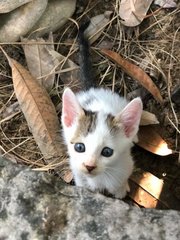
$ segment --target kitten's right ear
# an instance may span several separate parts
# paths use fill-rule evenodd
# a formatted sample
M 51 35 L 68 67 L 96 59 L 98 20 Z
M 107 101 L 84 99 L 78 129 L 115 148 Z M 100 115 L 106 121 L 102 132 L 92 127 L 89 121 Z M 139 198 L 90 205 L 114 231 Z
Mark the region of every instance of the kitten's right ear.
M 127 105 L 115 118 L 117 123 L 119 123 L 123 126 L 126 137 L 130 138 L 134 138 L 138 131 L 140 121 L 143 108 L 142 102 L 140 98 L 138 97 L 137 97 L 127 104 Z
M 79 115 L 85 114 L 77 99 L 75 95 L 70 88 L 66 88 L 63 94 L 62 99 L 62 121 L 65 125 L 67 127 L 73 126 L 72 125 Z

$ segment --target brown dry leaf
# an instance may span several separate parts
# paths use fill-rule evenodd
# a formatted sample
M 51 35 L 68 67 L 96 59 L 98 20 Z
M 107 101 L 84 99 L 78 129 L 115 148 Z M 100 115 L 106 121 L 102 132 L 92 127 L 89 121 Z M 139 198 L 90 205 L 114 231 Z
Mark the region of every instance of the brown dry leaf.
M 153 0 L 121 0 L 120 4 L 119 13 L 120 16 L 122 20 L 122 24 L 126 26 L 133 27 L 138 25 L 142 22 L 145 17 L 148 10 Z
M 143 110 L 140 122 L 140 126 L 142 126 L 154 124 L 159 124 L 159 122 L 154 114 L 150 113 L 151 112 L 145 111 Z
M 102 14 L 95 16 L 90 19 L 90 23 L 88 27 L 85 31 L 84 33 L 89 39 L 90 44 L 91 44 L 97 40 L 102 33 L 104 29 L 107 25 L 110 19 L 112 12 L 113 11 L 107 11 Z
M 159 199 L 164 183 L 164 181 L 163 180 L 158 178 L 152 174 L 148 172 L 143 172 L 142 170 L 138 170 L 140 171 L 134 173 L 131 177 L 131 180 L 135 181 L 137 184 L 143 188 L 153 196 L 157 199 Z
M 136 202 L 144 207 L 149 208 L 173 209 L 180 210 L 179 200 L 175 197 L 173 195 L 170 191 L 170 187 L 168 183 L 164 180 L 158 178 L 152 174 L 148 172 L 144 172 L 143 170 L 138 169 L 131 175 L 130 180 L 131 191 L 128 195 Z
M 154 4 L 158 5 L 163 8 L 176 8 L 177 7 L 177 3 L 173 0 L 155 0 L 154 3 Z
M 129 181 L 130 191 L 127 195 L 136 203 L 142 207 L 145 208 L 156 208 L 165 209 L 167 208 L 163 206 L 165 205 L 160 204 L 158 200 L 140 186 L 137 184 L 130 178 Z
M 73 179 L 73 175 L 71 170 L 68 169 L 67 171 L 67 169 L 63 172 L 65 173 L 62 173 L 61 177 L 66 183 L 70 183 Z
M 103 49 L 100 51 L 114 62 L 118 64 L 126 73 L 134 79 L 136 80 L 145 88 L 151 93 L 158 102 L 162 104 L 163 102 L 163 100 L 159 90 L 148 75 L 139 67 L 133 64 L 127 60 L 123 58 L 117 53 L 113 51 L 107 49 Z
M 152 126 L 148 125 L 150 126 L 141 126 L 138 133 L 138 138 L 139 140 L 137 144 L 138 145 L 143 148 L 153 153 L 161 156 L 165 156 L 173 153 L 174 152 L 170 149 L 169 149 L 167 144 L 158 133 L 156 129 Z
M 25 68 L 16 61 L 9 58 L 9 60 L 12 70 L 12 75 L 15 92 L 20 106 L 23 112 L 33 136 L 41 151 L 44 157 L 49 165 L 49 170 L 53 164 L 54 167 L 55 165 L 60 166 L 64 164 L 65 160 L 65 152 L 63 143 L 60 132 L 60 124 L 56 112 L 55 108 L 49 96 L 46 91 L 30 74 Z
M 46 44 L 45 40 L 41 38 L 29 40 L 24 38 L 22 41 L 24 43 L 23 46 L 24 51 L 29 71 L 30 71 L 31 75 L 37 79 L 40 84 L 40 85 L 44 86 L 47 91 L 49 91 L 53 88 L 55 76 L 55 65 L 51 55 L 48 50 L 54 49 L 53 41 L 51 35 L 47 41 L 53 43 L 51 44 Z

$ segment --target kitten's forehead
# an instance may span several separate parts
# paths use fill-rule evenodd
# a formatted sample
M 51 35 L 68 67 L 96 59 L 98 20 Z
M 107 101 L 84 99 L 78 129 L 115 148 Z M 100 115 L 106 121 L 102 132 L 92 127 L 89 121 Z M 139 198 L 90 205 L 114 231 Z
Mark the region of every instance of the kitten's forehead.
M 79 117 L 77 128 L 71 142 L 73 143 L 79 141 L 82 136 L 84 137 L 88 136 L 88 134 L 96 132 L 103 134 L 103 132 L 109 132 L 109 134 L 114 135 L 119 131 L 119 127 L 115 124 L 114 117 L 114 116 L 110 114 L 106 114 L 101 112 L 97 112 L 85 111 L 85 114 Z
M 85 137 L 90 133 L 94 132 L 97 126 L 97 123 L 98 113 L 96 112 L 87 111 L 85 110 L 83 115 L 79 117 L 78 122 L 77 128 L 75 132 L 74 136 L 72 140 L 72 142 L 76 142 L 78 138 L 82 136 Z

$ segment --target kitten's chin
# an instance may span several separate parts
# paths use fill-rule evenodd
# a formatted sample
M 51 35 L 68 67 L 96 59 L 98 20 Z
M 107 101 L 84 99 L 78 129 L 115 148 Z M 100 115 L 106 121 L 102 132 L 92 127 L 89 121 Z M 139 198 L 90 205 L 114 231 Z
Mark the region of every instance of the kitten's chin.
M 98 174 L 99 173 L 90 172 L 92 173 L 87 172 L 85 175 L 90 178 L 93 178 L 97 176 Z

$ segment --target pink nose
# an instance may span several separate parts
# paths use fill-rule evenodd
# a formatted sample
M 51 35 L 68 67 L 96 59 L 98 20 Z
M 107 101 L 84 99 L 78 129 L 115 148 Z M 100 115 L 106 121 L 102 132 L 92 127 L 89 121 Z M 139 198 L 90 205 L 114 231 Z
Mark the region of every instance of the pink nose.
M 85 166 L 89 173 L 95 169 L 97 167 L 95 166 L 91 166 L 85 165 Z

